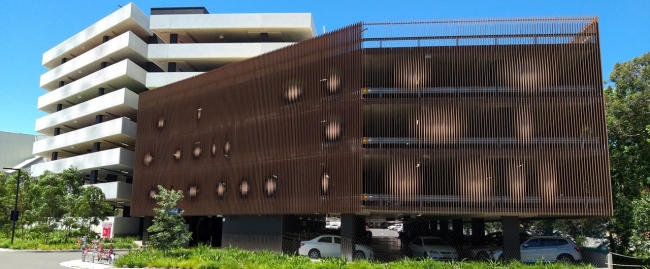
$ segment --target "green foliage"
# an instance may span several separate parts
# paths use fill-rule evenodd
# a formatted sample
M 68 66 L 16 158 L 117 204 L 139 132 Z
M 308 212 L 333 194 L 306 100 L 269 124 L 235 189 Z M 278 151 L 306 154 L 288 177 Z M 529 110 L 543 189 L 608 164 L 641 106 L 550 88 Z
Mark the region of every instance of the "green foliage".
M 488 262 L 440 262 L 428 259 L 424 260 L 407 259 L 386 263 L 364 260 L 349 262 L 339 258 L 327 258 L 315 263 L 305 256 L 294 256 L 267 251 L 255 252 L 233 248 L 219 249 L 212 249 L 206 246 L 200 246 L 193 249 L 178 249 L 170 250 L 166 256 L 162 250 L 148 249 L 132 251 L 119 257 L 115 262 L 116 267 L 135 267 L 209 269 L 238 269 L 242 268 L 251 269 L 291 269 L 295 268 L 308 269 L 409 269 L 421 268 L 434 269 L 440 268 L 469 269 L 482 269 L 486 268 L 497 269 L 509 268 L 520 269 L 549 268 L 548 269 L 558 268 L 581 269 L 594 267 L 589 265 L 571 265 L 560 263 L 553 263 L 523 264 L 519 262 L 507 263 L 506 264 L 492 261 Z
M 114 237 L 112 241 L 114 248 L 119 249 L 132 249 L 137 248 L 137 245 L 133 242 L 139 240 L 138 238 L 134 237 Z M 111 240 L 109 239 L 104 239 L 104 242 L 107 247 Z
M 16 243 L 20 245 L 15 247 L 22 248 L 50 248 L 54 249 L 67 248 L 76 243 L 75 238 L 85 235 L 91 235 L 90 224 L 98 224 L 114 211 L 105 201 L 105 197 L 101 190 L 93 186 L 83 187 L 83 179 L 79 171 L 72 167 L 58 174 L 47 172 L 37 178 L 33 177 L 26 171 L 21 171 L 18 200 L 18 209 L 20 216 L 16 226 Z M 12 224 L 7 213 L 14 209 L 15 192 L 18 172 L 7 176 L 3 172 L 0 176 L 0 212 L 8 212 L 0 215 L 0 238 L 10 238 Z M 80 225 L 79 219 L 83 220 L 84 225 Z M 27 243 L 33 241 L 38 244 Z
M 105 203 L 105 196 L 101 190 L 97 187 L 93 186 L 85 187 L 81 192 L 81 198 L 77 203 L 77 207 L 74 211 L 75 215 L 84 219 L 87 225 L 86 228 L 90 232 L 90 225 L 99 225 L 101 220 L 105 220 L 107 216 L 111 214 L 113 210 L 111 206 Z
M 154 248 L 162 250 L 166 253 L 170 249 L 177 248 L 181 246 L 191 238 L 191 232 L 186 229 L 183 217 L 182 216 L 182 210 L 178 215 L 170 212 L 175 209 L 178 201 L 184 197 L 181 190 L 168 190 L 159 185 L 158 188 L 158 193 L 154 197 L 157 201 L 158 207 L 153 210 L 156 214 L 153 220 L 153 224 L 146 230 L 151 233 L 149 240 L 149 245 Z
M 650 185 L 650 53 L 647 53 L 630 61 L 615 64 L 614 69 L 610 75 L 610 81 L 615 84 L 615 87 L 608 86 L 605 92 L 606 110 L 612 182 L 614 216 L 610 221 L 609 229 L 612 238 L 611 247 L 614 251 L 626 253 L 635 243 L 631 241 L 635 236 L 639 241 L 638 234 L 647 234 L 650 230 L 650 226 L 638 226 L 635 216 L 635 212 L 647 212 L 647 208 L 636 208 L 647 206 L 647 204 L 636 202 L 648 193 Z

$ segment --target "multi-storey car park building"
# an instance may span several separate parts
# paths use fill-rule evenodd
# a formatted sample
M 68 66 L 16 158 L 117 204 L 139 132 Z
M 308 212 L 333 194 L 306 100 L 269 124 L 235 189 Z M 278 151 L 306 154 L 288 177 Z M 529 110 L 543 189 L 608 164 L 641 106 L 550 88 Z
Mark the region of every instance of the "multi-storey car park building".
M 205 8 L 152 8 L 150 18 L 133 4 L 128 4 L 52 48 L 43 54 L 42 64 L 50 70 L 40 77 L 40 86 L 49 92 L 38 98 L 38 109 L 50 114 L 36 120 L 36 131 L 51 137 L 34 143 L 33 151 L 35 155 L 47 157 L 52 161 L 32 166 L 32 174 L 38 176 L 46 171 L 59 172 L 71 166 L 77 167 L 85 177 L 86 183 L 95 184 L 103 190 L 109 202 L 122 209 L 121 218 L 114 219 L 115 233 L 138 233 L 139 219 L 130 217 L 131 195 L 131 184 L 137 180 L 133 175 L 137 114 L 140 93 L 178 81 L 199 75 L 207 71 L 287 46 L 315 35 L 311 13 L 246 14 L 209 14 Z
M 294 253 L 297 239 L 290 235 L 310 224 L 305 220 L 323 220 L 328 213 L 342 216 L 343 255 L 351 255 L 364 217 L 406 217 L 412 220 L 404 225 L 406 231 L 432 230 L 436 233 L 462 234 L 463 222 L 472 223 L 473 242 L 482 242 L 486 220 L 500 220 L 504 227 L 504 244 L 510 257 L 519 255 L 519 219 L 562 217 L 604 217 L 613 215 L 600 61 L 598 20 L 593 17 L 357 24 L 142 94 L 139 103 L 132 215 L 152 216 L 157 185 L 184 191 L 186 197 L 180 202 L 194 235 L 193 241 L 249 248 L 265 248 Z

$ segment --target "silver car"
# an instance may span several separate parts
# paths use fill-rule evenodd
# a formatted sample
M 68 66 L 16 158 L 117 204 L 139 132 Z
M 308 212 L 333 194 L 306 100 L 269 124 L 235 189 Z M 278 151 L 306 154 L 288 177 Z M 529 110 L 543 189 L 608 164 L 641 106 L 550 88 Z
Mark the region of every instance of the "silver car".
M 446 242 L 440 238 L 436 237 L 417 237 L 410 242 L 408 246 L 411 253 L 413 257 L 431 258 L 437 260 L 454 260 L 458 259 L 457 251 Z
M 582 260 L 579 246 L 569 238 L 556 236 L 535 236 L 537 237 L 532 237 L 520 245 L 521 261 L 527 263 L 532 263 L 540 261 L 549 262 L 561 261 L 562 262 L 574 262 Z M 503 254 L 502 247 L 492 252 L 492 259 L 501 259 Z
M 298 251 L 299 255 L 304 255 L 309 257 L 312 259 L 318 259 L 322 257 L 341 257 L 341 237 L 337 235 L 321 235 L 311 240 L 305 241 L 301 241 L 299 250 Z M 374 259 L 374 251 L 367 247 L 362 245 L 356 244 L 355 246 L 354 259 Z

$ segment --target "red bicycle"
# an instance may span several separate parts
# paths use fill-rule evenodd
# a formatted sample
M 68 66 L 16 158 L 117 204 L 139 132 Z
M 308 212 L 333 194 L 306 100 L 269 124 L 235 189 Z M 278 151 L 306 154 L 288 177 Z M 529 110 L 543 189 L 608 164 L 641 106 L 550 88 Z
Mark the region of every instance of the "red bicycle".
M 82 250 L 82 262 L 86 262 L 89 258 L 94 264 L 95 257 L 97 256 L 97 247 L 99 243 L 99 240 L 93 240 L 91 246 L 88 246 L 82 238 L 77 238 L 77 242 L 78 242 L 77 246 L 80 246 Z
M 115 256 L 113 249 L 113 245 L 111 241 L 108 251 L 104 249 L 104 244 L 103 242 L 99 245 L 99 249 L 96 255 L 97 261 L 105 261 L 110 264 L 112 264 L 114 260 Z

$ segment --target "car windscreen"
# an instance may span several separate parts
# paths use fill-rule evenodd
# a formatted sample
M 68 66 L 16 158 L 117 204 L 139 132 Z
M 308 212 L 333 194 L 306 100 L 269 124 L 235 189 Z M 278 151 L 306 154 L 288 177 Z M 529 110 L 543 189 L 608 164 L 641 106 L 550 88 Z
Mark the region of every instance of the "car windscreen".
M 437 238 L 423 238 L 423 241 L 424 245 L 447 245 L 447 244 L 444 240 Z

